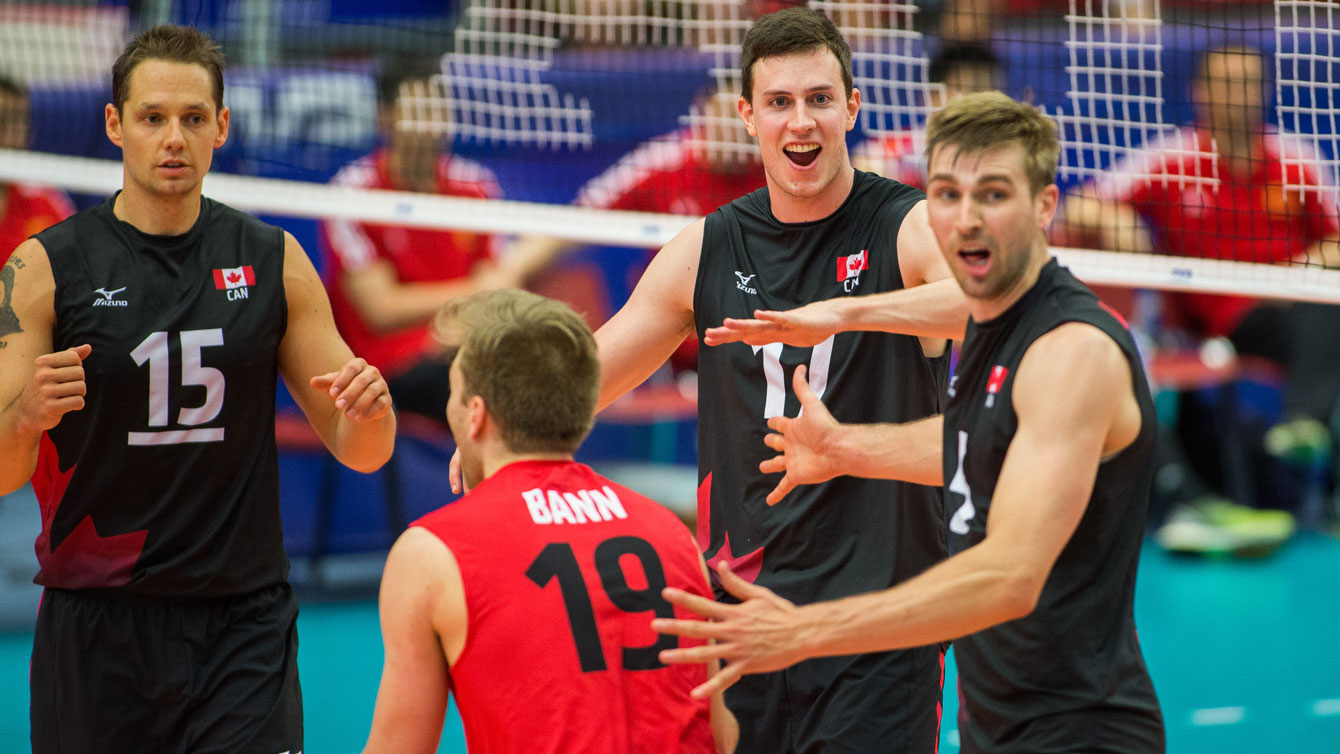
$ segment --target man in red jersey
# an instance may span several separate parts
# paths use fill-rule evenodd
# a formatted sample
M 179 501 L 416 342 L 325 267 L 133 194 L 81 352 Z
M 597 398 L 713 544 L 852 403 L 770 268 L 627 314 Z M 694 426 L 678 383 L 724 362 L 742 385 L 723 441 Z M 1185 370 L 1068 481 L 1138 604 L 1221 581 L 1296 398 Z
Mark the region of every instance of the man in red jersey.
M 601 752 L 609 754 L 733 751 L 735 722 L 718 695 L 709 702 L 692 700 L 688 692 L 709 677 L 706 665 L 665 667 L 656 656 L 679 642 L 649 630 L 650 618 L 675 614 L 659 593 L 667 584 L 707 598 L 706 570 L 689 531 L 667 509 L 573 461 L 573 453 L 591 428 L 601 375 L 595 340 L 585 322 L 566 305 L 520 290 L 476 294 L 448 305 L 440 321 L 461 346 L 450 369 L 451 395 L 446 414 L 461 451 L 461 471 L 473 488 L 465 497 L 418 520 L 400 537 L 387 558 L 380 598 L 385 664 L 366 752 L 432 752 L 438 747 L 449 690 L 455 692 L 471 754 L 510 752 Z
M 492 235 L 462 231 L 379 224 L 330 217 L 320 224 L 320 242 L 327 269 L 327 284 L 336 325 L 353 350 L 383 371 L 399 408 L 440 420 L 447 404 L 447 372 L 451 358 L 431 336 L 430 320 L 447 301 L 482 290 L 521 286 L 554 252 L 547 247 L 532 255 L 524 246 L 498 262 L 499 239 Z M 437 106 L 444 96 L 440 82 L 429 76 L 410 75 L 403 66 L 394 66 L 379 83 L 379 121 L 383 147 L 343 167 L 332 180 L 333 185 L 364 189 L 381 189 L 480 199 L 500 199 L 503 194 L 492 171 L 481 163 L 450 153 Z

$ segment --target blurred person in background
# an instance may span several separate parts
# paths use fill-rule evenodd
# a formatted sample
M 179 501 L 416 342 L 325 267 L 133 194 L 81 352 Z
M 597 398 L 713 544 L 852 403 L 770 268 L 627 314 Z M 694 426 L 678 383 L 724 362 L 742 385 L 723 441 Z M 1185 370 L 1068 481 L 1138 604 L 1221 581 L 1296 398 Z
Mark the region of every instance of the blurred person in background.
M 940 109 L 946 102 L 963 94 L 1004 88 L 1004 72 L 999 59 L 985 44 L 976 42 L 945 43 L 931 61 L 927 71 L 926 108 L 928 114 Z M 925 148 L 925 132 L 921 124 L 911 128 L 866 139 L 851 150 L 853 166 L 923 189 L 926 181 Z
M 7 183 L 0 180 L 0 265 L 4 264 L 11 252 L 26 239 L 73 214 L 74 208 L 69 198 L 62 192 L 54 188 L 28 183 Z M 25 150 L 30 147 L 31 113 L 28 91 L 15 80 L 0 75 L 0 149 Z
M 1267 77 L 1261 54 L 1249 46 L 1233 45 L 1209 50 L 1202 55 L 1191 89 L 1197 122 L 1149 143 L 1119 161 L 1080 194 L 1069 198 L 1065 207 L 1066 234 L 1108 249 L 1279 264 L 1304 263 L 1340 267 L 1340 220 L 1334 184 L 1307 140 L 1265 124 Z M 1166 322 L 1179 324 L 1192 338 L 1224 338 L 1238 355 L 1261 358 L 1280 367 L 1285 374 L 1284 421 L 1261 434 L 1235 425 L 1234 412 L 1221 405 L 1198 411 L 1195 401 L 1183 399 L 1176 434 L 1164 432 L 1151 519 L 1166 518 L 1155 532 L 1156 542 L 1169 549 L 1184 552 L 1266 554 L 1291 537 L 1296 523 L 1286 510 L 1258 510 L 1258 506 L 1297 507 L 1298 501 L 1271 497 L 1275 484 L 1254 479 L 1250 470 L 1263 454 L 1308 465 L 1329 455 L 1340 387 L 1340 353 L 1332 339 L 1340 327 L 1340 306 L 1266 301 L 1240 296 L 1180 293 L 1165 295 L 1161 303 Z M 1246 447 L 1232 447 L 1239 432 L 1246 435 Z
M 481 233 L 325 218 L 319 225 L 320 248 L 326 263 L 326 282 L 337 327 L 351 347 L 384 372 L 398 408 L 441 422 L 448 400 L 450 354 L 431 337 L 431 320 L 446 302 L 482 290 L 518 287 L 547 263 L 552 247 L 530 252 L 525 246 L 504 257 L 503 238 Z M 408 64 L 396 64 L 389 67 L 379 83 L 379 127 L 382 143 L 375 151 L 345 166 L 332 178 L 332 184 L 362 189 L 384 189 L 483 199 L 501 198 L 502 192 L 492 171 L 482 164 L 450 153 L 449 119 L 441 84 L 432 76 L 412 72 Z

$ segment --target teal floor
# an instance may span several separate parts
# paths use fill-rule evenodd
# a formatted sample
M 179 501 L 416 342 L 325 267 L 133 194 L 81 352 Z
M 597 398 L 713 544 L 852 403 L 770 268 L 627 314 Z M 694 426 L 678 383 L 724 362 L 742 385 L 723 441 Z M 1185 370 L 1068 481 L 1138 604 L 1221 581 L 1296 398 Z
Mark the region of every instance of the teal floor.
M 1167 722 L 1169 752 L 1232 754 L 1340 753 L 1340 542 L 1307 533 L 1269 560 L 1212 562 L 1174 558 L 1147 546 L 1142 562 L 1137 601 L 1137 622 Z M 382 656 L 374 603 L 368 602 L 305 605 L 300 620 L 302 680 L 306 699 L 307 733 L 305 750 L 314 754 L 359 752 L 368 730 Z M 28 751 L 26 675 L 31 633 L 0 634 L 0 752 Z M 947 681 L 944 752 L 958 751 L 954 717 L 956 703 L 952 666 Z M 465 751 L 458 719 L 450 716 L 440 752 Z

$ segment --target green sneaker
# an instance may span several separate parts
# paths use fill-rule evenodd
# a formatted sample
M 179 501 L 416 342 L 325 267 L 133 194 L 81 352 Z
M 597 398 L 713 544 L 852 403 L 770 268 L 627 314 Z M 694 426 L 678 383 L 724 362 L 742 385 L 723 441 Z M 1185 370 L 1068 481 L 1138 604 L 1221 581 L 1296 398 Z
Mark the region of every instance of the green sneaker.
M 1332 447 L 1332 440 L 1329 429 L 1321 422 L 1311 418 L 1300 418 L 1277 423 L 1268 429 L 1264 438 L 1264 446 L 1267 453 L 1297 468 L 1307 468 L 1329 460 Z
M 1154 531 L 1153 538 L 1160 547 L 1171 552 L 1216 556 L 1263 557 L 1272 554 L 1291 538 L 1297 527 L 1293 515 L 1285 511 L 1256 509 L 1239 505 L 1220 497 L 1203 497 L 1174 509 L 1166 523 Z

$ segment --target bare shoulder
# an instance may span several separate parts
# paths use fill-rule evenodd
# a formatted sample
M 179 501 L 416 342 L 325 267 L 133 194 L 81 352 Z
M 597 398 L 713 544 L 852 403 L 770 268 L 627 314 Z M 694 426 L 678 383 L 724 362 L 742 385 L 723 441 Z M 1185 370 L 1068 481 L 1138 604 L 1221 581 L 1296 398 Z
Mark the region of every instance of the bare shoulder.
M 384 579 L 400 579 L 416 583 L 432 582 L 449 570 L 456 571 L 456 560 L 450 549 L 441 539 L 422 526 L 411 526 L 398 537 L 387 557 Z
M 48 255 L 45 248 L 38 240 L 31 238 L 18 245 L 0 270 L 0 308 L 10 317 L 19 317 L 31 322 L 35 319 L 48 325 L 53 323 L 55 282 Z M 11 324 L 11 329 L 19 325 Z
M 1051 415 L 1066 410 L 1077 411 L 1079 416 L 1096 417 L 1107 408 L 1114 408 L 1125 402 L 1134 403 L 1130 365 L 1120 347 L 1109 335 L 1093 325 L 1082 322 L 1067 322 L 1046 333 L 1031 344 L 1021 360 L 1014 390 L 1014 402 L 1022 417 L 1035 411 Z

